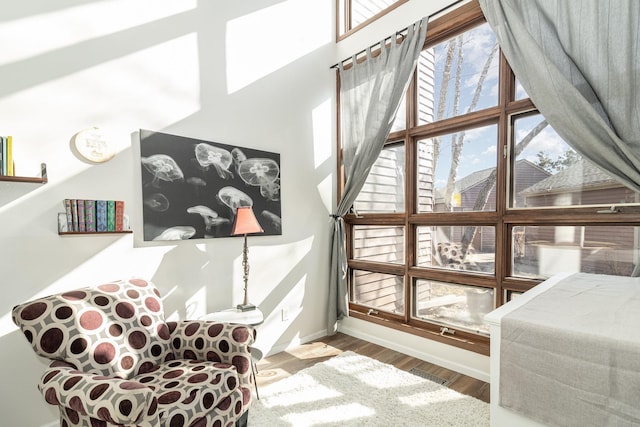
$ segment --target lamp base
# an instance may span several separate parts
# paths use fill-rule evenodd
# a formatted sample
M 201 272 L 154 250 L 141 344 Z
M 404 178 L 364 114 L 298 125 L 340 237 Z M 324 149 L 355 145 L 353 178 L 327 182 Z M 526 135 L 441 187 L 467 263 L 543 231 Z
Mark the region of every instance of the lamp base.
M 236 308 L 241 311 L 250 311 L 256 309 L 256 306 L 252 304 L 248 303 L 249 304 L 238 304 Z

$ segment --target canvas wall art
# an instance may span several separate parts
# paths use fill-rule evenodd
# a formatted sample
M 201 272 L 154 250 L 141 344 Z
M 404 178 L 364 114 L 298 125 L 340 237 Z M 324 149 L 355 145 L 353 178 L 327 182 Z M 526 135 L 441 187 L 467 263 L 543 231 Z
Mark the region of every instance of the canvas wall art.
M 251 206 L 264 231 L 263 235 L 282 235 L 280 188 L 280 154 L 146 130 L 140 130 L 140 141 L 144 234 L 144 241 L 204 239 L 230 236 L 237 206 Z

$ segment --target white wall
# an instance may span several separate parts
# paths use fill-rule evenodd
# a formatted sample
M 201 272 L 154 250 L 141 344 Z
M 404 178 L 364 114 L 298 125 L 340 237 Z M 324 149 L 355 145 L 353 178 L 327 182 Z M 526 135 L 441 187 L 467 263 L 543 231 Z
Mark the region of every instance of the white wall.
M 258 344 L 267 354 L 324 334 L 328 252 L 328 216 L 334 196 L 331 182 L 335 166 L 335 78 L 329 67 L 335 59 L 332 0 L 310 3 L 306 0 L 260 0 L 224 2 L 185 0 L 111 0 L 107 1 L 41 0 L 27 2 L 3 2 L 0 6 L 0 135 L 13 135 L 17 170 L 20 175 L 37 176 L 41 161 L 48 165 L 48 185 L 0 183 L 0 272 L 3 295 L 0 306 L 0 425 L 38 427 L 55 422 L 58 414 L 44 402 L 36 387 L 44 366 L 11 321 L 10 312 L 15 304 L 57 291 L 123 277 L 140 276 L 152 279 L 166 296 L 165 309 L 175 317 L 192 317 L 242 302 L 241 237 L 152 244 L 142 241 L 139 145 L 136 132 L 141 128 L 274 152 L 281 154 L 283 236 L 250 237 L 250 297 L 265 312 L 266 320 L 259 332 Z M 134 230 L 134 235 L 59 237 L 56 218 L 64 198 L 123 199 Z M 95 125 L 110 133 L 118 154 L 109 162 L 93 166 L 76 158 L 70 149 L 71 137 L 80 130 Z M 289 321 L 281 321 L 281 308 L 289 311 Z
M 229 238 L 153 244 L 142 240 L 141 200 L 138 129 L 146 129 L 281 153 L 283 236 L 250 237 L 250 297 L 267 316 L 259 331 L 258 346 L 267 354 L 325 335 L 328 257 L 329 213 L 335 201 L 334 187 L 335 156 L 335 76 L 328 66 L 443 6 L 450 0 L 412 0 L 366 30 L 336 45 L 334 41 L 334 0 L 240 0 L 228 3 L 202 0 L 35 0 L 28 2 L 2 2 L 0 14 L 0 134 L 13 136 L 18 175 L 37 176 L 41 161 L 48 165 L 49 183 L 44 185 L 0 182 L 0 269 L 3 296 L 0 303 L 0 413 L 3 425 L 32 427 L 56 424 L 57 412 L 43 401 L 36 387 L 45 363 L 38 359 L 10 320 L 12 306 L 35 297 L 116 278 L 138 276 L 153 279 L 165 296 L 165 310 L 173 317 L 192 317 L 239 303 L 242 297 L 241 238 Z M 134 230 L 133 235 L 57 236 L 56 216 L 64 198 L 123 199 Z M 77 131 L 96 125 L 109 134 L 118 153 L 112 161 L 98 165 L 87 164 L 72 154 L 71 139 Z M 370 333 L 366 327 L 348 325 L 353 335 Z M 447 348 L 436 350 L 436 357 L 448 357 Z M 281 309 L 287 309 L 290 319 L 282 322 Z M 384 343 L 394 346 L 392 333 Z M 424 340 L 415 338 L 418 348 Z

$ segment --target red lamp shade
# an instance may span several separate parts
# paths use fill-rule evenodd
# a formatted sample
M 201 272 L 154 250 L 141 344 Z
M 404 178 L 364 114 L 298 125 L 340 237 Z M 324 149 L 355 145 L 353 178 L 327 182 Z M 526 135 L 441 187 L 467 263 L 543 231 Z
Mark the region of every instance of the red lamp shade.
M 254 233 L 262 232 L 264 231 L 258 222 L 250 206 L 245 206 L 241 207 L 237 207 L 236 216 L 231 235 L 244 235 Z

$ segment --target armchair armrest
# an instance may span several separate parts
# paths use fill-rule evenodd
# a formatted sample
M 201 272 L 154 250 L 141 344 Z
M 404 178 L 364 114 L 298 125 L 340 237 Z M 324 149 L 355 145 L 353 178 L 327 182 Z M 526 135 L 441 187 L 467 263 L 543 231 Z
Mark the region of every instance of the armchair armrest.
M 254 343 L 256 331 L 253 327 L 244 325 L 206 321 L 179 321 L 175 322 L 167 322 L 171 335 L 171 341 L 176 357 L 180 358 L 198 360 L 205 360 L 224 363 L 235 366 L 241 386 L 250 387 L 252 383 L 251 359 L 250 346 Z
M 74 411 L 112 424 L 137 425 L 141 424 L 158 425 L 157 401 L 152 389 L 139 382 L 113 377 L 108 377 L 79 371 L 71 364 L 59 361 L 53 361 L 41 377 L 38 387 L 48 404 L 65 407 L 68 413 Z

